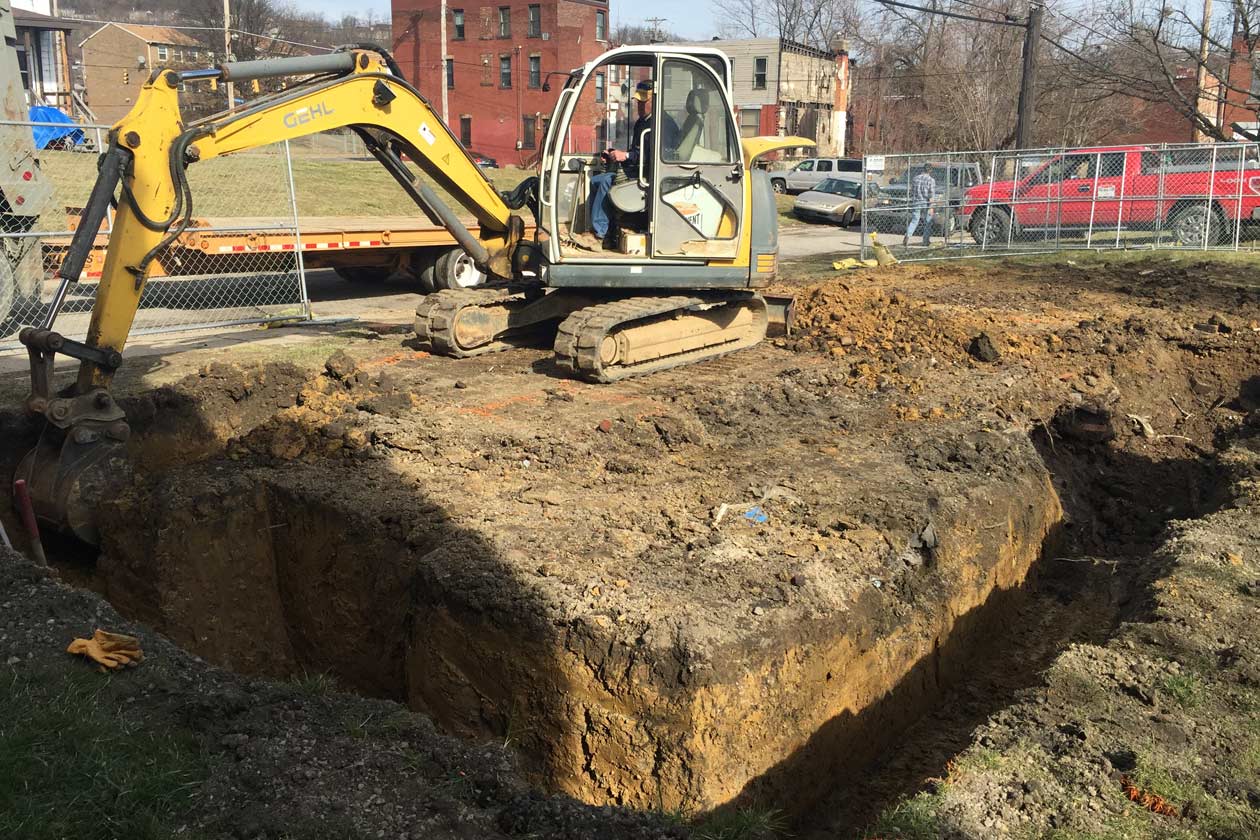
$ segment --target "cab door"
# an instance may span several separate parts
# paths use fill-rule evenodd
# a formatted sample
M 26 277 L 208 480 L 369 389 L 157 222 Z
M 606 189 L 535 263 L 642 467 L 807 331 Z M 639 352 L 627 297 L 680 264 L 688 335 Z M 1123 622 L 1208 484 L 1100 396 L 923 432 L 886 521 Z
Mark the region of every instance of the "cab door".
M 652 135 L 642 148 L 654 150 L 650 164 L 645 158 L 640 178 L 650 188 L 652 201 L 651 238 L 652 256 L 662 258 L 735 259 L 744 215 L 745 175 L 738 138 L 739 134 L 721 79 L 707 63 L 685 55 L 663 54 L 657 57 L 657 90 Z

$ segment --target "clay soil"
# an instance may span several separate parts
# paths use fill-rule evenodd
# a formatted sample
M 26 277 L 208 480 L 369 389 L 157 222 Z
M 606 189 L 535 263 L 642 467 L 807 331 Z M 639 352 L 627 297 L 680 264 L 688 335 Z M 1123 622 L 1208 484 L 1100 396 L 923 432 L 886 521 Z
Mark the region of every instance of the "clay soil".
M 210 768 L 192 796 L 186 824 L 204 832 L 277 837 L 311 817 L 366 835 L 680 836 L 721 819 L 817 836 L 1111 836 L 1256 836 L 1257 777 L 1255 580 L 1260 528 L 1251 524 L 1248 445 L 1259 405 L 1260 300 L 1250 263 L 1180 257 L 908 265 L 841 275 L 805 263 L 787 272 L 799 299 L 796 331 L 720 361 L 607 387 L 561 379 L 544 351 L 525 348 L 466 361 L 434 358 L 399 334 L 347 333 L 318 365 L 211 358 L 171 386 L 127 386 L 137 477 L 105 505 L 100 556 L 59 554 L 59 575 L 109 603 L 17 565 L 2 643 L 16 675 L 37 667 L 97 622 L 139 628 L 156 653 L 141 669 L 108 681 L 117 714 L 143 728 L 176 718 Z M 35 430 L 16 415 L 4 420 L 7 458 L 29 443 Z M 230 799 L 273 822 L 243 822 L 225 814 Z M 1153 794 L 1176 802 L 1176 817 L 1149 808 Z M 346 725 L 358 712 L 389 727 Z M 312 677 L 332 693 L 306 696 Z M 476 778 L 450 787 L 451 772 Z

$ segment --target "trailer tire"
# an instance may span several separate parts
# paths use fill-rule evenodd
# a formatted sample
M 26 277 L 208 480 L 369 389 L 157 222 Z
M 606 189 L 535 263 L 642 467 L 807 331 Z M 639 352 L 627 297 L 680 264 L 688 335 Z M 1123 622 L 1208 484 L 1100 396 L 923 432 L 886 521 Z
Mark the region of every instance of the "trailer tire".
M 1177 243 L 1191 247 L 1201 247 L 1221 244 L 1229 228 L 1220 207 L 1213 204 L 1210 210 L 1202 204 L 1195 203 L 1184 205 L 1173 210 L 1169 216 L 1169 228 Z M 1207 236 L 1204 242 L 1205 227 Z
M 475 287 L 486 283 L 486 275 L 473 262 L 463 249 L 457 247 L 448 250 L 438 257 L 433 267 L 433 286 L 440 291 L 444 289 L 455 290 Z
M 7 337 L 11 331 L 16 331 L 13 326 L 16 319 L 17 313 L 15 306 L 18 300 L 16 278 L 8 259 L 0 252 L 0 338 Z

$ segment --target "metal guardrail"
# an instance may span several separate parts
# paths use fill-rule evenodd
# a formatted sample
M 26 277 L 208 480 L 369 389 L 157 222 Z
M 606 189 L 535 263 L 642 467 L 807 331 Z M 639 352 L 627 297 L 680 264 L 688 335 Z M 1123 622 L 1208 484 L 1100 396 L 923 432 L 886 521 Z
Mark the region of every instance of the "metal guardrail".
M 1247 250 L 1260 248 L 1260 145 L 1249 143 L 1160 144 L 1105 147 L 878 155 L 864 157 L 862 233 L 864 257 L 869 256 L 872 233 L 902 261 L 913 261 L 1052 252 L 1077 249 L 1158 249 Z
M 190 237 L 181 237 L 156 258 L 158 267 L 143 292 L 133 334 L 310 318 L 301 253 L 296 193 L 288 144 L 277 145 L 196 164 L 187 171 L 194 199 L 197 235 L 257 230 L 296 243 L 291 249 L 242 247 L 229 254 L 200 250 Z M 0 146 L 38 168 L 20 170 L 11 177 L 31 176 L 20 183 L 6 184 L 0 174 L 0 193 L 25 189 L 40 199 L 29 204 L 0 203 L 0 351 L 17 348 L 17 333 L 23 326 L 41 323 L 59 281 L 54 276 L 74 234 L 79 214 L 95 182 L 97 160 L 107 141 L 108 126 L 0 121 Z M 99 242 L 78 282 L 73 284 L 54 328 L 73 339 L 85 336 L 112 219 L 112 212 L 97 237 Z M 33 129 L 61 128 L 74 133 L 35 152 L 35 161 L 29 159 Z

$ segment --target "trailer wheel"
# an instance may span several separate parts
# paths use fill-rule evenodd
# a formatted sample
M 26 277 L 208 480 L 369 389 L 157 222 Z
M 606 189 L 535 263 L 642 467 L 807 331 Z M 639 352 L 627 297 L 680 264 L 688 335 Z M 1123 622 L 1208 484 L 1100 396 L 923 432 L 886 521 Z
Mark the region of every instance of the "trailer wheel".
M 457 289 L 470 288 L 483 284 L 486 280 L 485 274 L 477 268 L 472 259 L 460 248 L 452 248 L 441 255 L 435 263 L 433 273 L 433 283 L 436 289 Z
M 393 272 L 392 267 L 382 266 L 336 266 L 333 271 L 340 277 L 348 282 L 366 284 L 376 284 L 385 282 Z
M 20 299 L 17 293 L 16 278 L 7 258 L 0 254 L 0 340 L 6 339 L 20 330 L 18 304 Z

